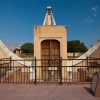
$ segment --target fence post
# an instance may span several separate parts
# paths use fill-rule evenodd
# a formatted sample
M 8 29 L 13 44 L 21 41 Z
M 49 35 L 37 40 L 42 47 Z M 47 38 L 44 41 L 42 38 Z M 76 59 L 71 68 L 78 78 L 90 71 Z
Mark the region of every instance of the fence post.
M 35 59 L 35 79 L 34 84 L 36 84 L 36 56 Z
M 10 57 L 10 71 L 11 69 L 11 55 Z
M 87 68 L 88 66 L 88 56 L 87 58 Z
M 62 58 L 60 56 L 60 85 L 62 85 Z

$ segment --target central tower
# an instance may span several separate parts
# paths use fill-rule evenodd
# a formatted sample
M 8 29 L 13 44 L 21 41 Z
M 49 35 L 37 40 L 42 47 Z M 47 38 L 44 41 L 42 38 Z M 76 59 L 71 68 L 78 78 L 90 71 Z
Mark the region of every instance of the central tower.
M 43 25 L 34 26 L 34 57 L 36 57 L 36 59 L 42 59 L 42 60 L 46 59 L 45 63 L 41 61 L 42 62 L 37 62 L 37 66 L 41 66 L 41 67 L 41 70 L 37 68 L 37 79 L 41 79 L 42 80 L 45 76 L 45 74 L 47 78 L 51 80 L 51 77 L 53 77 L 53 79 L 57 76 L 55 75 L 59 75 L 58 70 L 58 68 L 53 68 L 56 70 L 54 71 L 50 68 L 52 67 L 59 66 L 59 61 L 56 63 L 52 63 L 55 62 L 55 59 L 60 59 L 58 58 L 62 57 L 62 59 L 66 59 L 67 57 L 67 42 L 66 37 L 67 39 L 66 33 L 67 35 L 66 26 L 60 25 L 56 25 L 56 24 L 55 20 L 53 16 L 52 9 L 49 5 L 46 9 L 46 14 L 44 20 Z M 67 64 L 67 62 L 62 62 L 62 66 L 66 66 Z M 62 77 L 63 79 L 63 75 L 65 78 L 65 74 L 64 76 L 63 74 L 63 71 L 66 69 L 62 69 Z M 44 71 L 45 67 L 44 69 L 45 66 L 47 66 L 46 69 L 46 71 Z M 42 66 L 44 66 L 43 68 Z M 40 74 L 41 72 L 41 76 Z

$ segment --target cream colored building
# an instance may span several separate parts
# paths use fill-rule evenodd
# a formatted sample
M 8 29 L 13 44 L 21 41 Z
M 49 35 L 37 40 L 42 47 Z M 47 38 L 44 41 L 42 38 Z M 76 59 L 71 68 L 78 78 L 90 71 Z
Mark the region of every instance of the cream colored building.
M 54 73 L 55 75 L 56 71 L 52 71 L 58 69 L 56 68 L 52 70 L 53 69 L 51 67 L 55 66 L 55 65 L 54 63 L 50 63 L 53 62 L 61 57 L 63 58 L 61 59 L 66 59 L 67 57 L 67 29 L 66 29 L 67 27 L 63 25 L 56 25 L 56 23 L 53 16 L 52 11 L 52 9 L 49 5 L 46 9 L 46 13 L 45 18 L 43 24 L 44 25 L 40 25 L 34 26 L 34 57 L 36 57 L 36 59 L 42 59 L 42 60 L 44 59 L 46 64 L 45 64 L 41 61 L 37 61 L 37 66 L 48 66 L 48 72 L 42 72 L 43 68 L 41 68 L 41 69 L 37 67 L 37 79 L 40 78 L 38 79 L 43 79 L 44 75 L 43 77 L 44 74 L 48 76 L 45 77 L 49 77 L 49 73 L 50 74 L 52 78 Z M 65 66 L 68 64 L 66 62 L 62 62 L 62 65 Z M 63 76 L 65 77 L 66 75 L 63 75 L 63 71 L 64 69 L 64 72 L 66 72 L 64 68 L 63 70 L 62 68 L 62 78 Z M 56 67 L 57 66 L 59 66 L 59 64 L 56 64 Z M 40 75 L 41 74 L 43 75 Z

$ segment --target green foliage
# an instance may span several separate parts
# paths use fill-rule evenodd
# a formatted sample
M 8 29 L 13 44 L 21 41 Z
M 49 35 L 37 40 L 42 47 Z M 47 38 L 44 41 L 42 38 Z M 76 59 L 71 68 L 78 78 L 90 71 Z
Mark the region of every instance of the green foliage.
M 67 51 L 70 52 L 74 52 L 72 53 L 79 52 L 83 53 L 86 52 L 88 50 L 86 46 L 85 46 L 83 42 L 81 42 L 78 40 L 73 40 L 71 41 L 67 41 Z
M 20 48 L 22 53 L 33 53 L 33 43 L 26 43 L 22 45 L 21 48 Z

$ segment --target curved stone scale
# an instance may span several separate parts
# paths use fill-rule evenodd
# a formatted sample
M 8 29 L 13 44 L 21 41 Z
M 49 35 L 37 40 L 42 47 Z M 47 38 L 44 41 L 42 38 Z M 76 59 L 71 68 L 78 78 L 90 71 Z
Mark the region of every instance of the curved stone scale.
M 97 54 L 98 52 L 99 51 L 95 51 L 100 48 L 100 37 L 95 44 L 85 53 L 81 56 L 75 59 L 86 59 L 87 57 L 91 57 L 92 56 L 93 58 L 94 53 Z M 73 65 L 75 65 L 81 62 L 83 60 L 73 60 Z M 70 61 L 68 62 L 67 63 L 68 66 L 72 66 L 72 61 Z M 98 58 L 97 56 L 96 58 Z
M 25 63 L 22 61 L 17 61 L 18 60 L 23 60 L 23 59 L 19 57 L 9 50 L 0 39 L 0 58 L 6 58 L 11 57 L 13 61 L 14 60 L 17 60 L 15 61 L 18 62 L 20 64 L 31 67 L 32 65 L 32 63 L 28 61 L 25 61 Z

